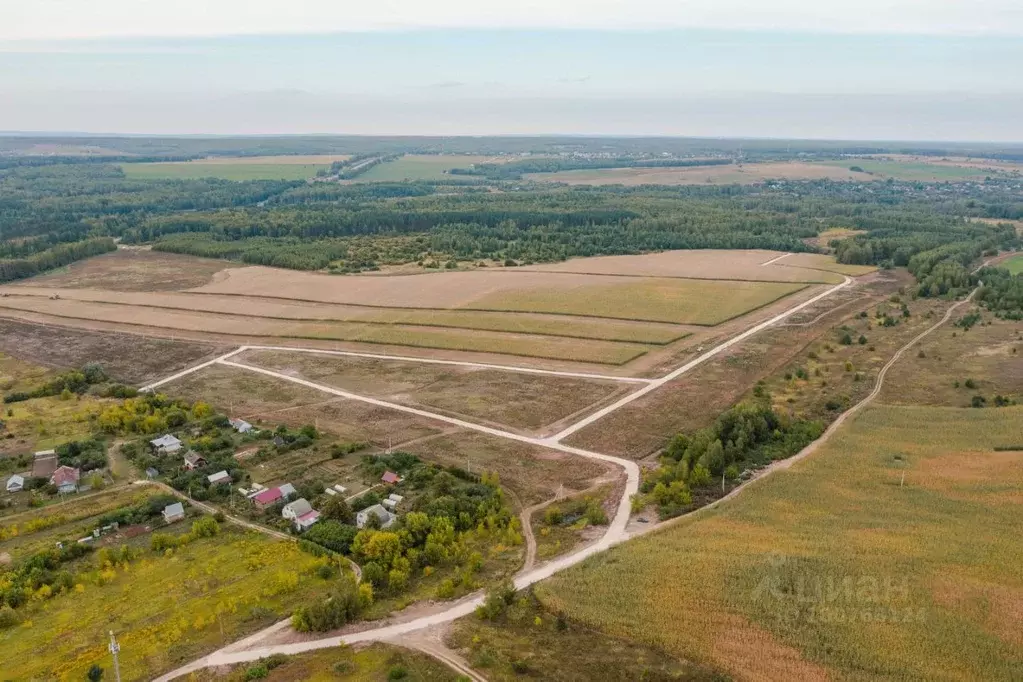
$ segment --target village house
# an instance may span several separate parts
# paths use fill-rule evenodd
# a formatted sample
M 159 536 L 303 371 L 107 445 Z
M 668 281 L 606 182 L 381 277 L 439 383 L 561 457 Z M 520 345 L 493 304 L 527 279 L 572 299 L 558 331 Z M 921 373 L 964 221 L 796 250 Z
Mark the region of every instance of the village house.
M 383 475 L 381 479 L 382 483 L 393 485 L 398 483 L 403 479 L 395 473 L 390 471 L 386 471 Z
M 190 451 L 184 455 L 184 468 L 190 471 L 193 471 L 207 464 L 207 460 L 201 455 L 193 451 Z
M 229 484 L 233 481 L 226 470 L 223 470 L 207 476 L 208 482 L 212 485 Z
M 380 528 L 385 529 L 393 525 L 397 517 L 380 504 L 377 504 L 358 512 L 356 518 L 357 526 L 360 530 L 366 527 L 370 524 L 370 519 L 375 516 L 380 521 Z
M 239 418 L 230 418 L 229 422 L 233 429 L 239 433 L 244 434 L 252 432 L 254 427 L 249 423 Z
M 309 502 L 305 498 L 301 498 L 284 506 L 282 510 L 282 517 L 293 522 L 297 531 L 304 531 L 317 522 L 319 517 L 320 513 L 312 508 Z
M 52 474 L 49 483 L 57 487 L 57 491 L 64 494 L 77 492 L 80 478 L 80 470 L 69 466 L 61 466 Z
M 185 514 L 183 504 L 179 502 L 166 506 L 162 513 L 165 523 L 170 524 L 185 519 Z
M 287 501 L 292 497 L 297 495 L 297 491 L 295 487 L 290 483 L 286 483 L 279 486 L 279 488 L 283 500 Z
M 177 453 L 183 448 L 183 442 L 171 434 L 167 434 L 156 439 L 150 441 L 150 444 L 157 453 L 162 455 L 173 454 Z
M 274 487 L 262 491 L 252 497 L 253 502 L 256 507 L 261 510 L 267 509 L 282 500 L 283 496 L 279 487 Z
M 8 479 L 6 485 L 6 491 L 9 493 L 19 492 L 23 490 L 24 486 L 24 479 L 22 476 L 15 474 Z

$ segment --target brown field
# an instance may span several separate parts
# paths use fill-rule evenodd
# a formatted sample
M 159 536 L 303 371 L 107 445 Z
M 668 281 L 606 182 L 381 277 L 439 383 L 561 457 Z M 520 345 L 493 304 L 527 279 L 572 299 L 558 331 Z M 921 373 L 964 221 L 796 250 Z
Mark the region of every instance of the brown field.
M 276 320 L 338 322 L 357 322 L 365 324 L 396 325 L 500 331 L 547 336 L 659 344 L 673 342 L 693 332 L 692 326 L 598 319 L 590 320 L 577 316 L 424 309 L 388 309 L 295 301 L 283 299 L 175 292 L 122 292 L 93 289 L 59 289 L 42 287 L 20 286 L 8 291 L 8 302 L 12 303 L 21 297 L 49 298 L 55 294 L 66 300 L 103 303 L 192 312 L 205 312 Z
M 213 280 L 214 274 L 236 266 L 227 261 L 156 252 L 144 249 L 125 249 L 79 261 L 61 269 L 31 278 L 13 286 L 28 286 L 70 288 L 98 288 L 114 291 L 130 292 L 171 291 L 201 286 Z
M 502 484 L 511 489 L 522 506 L 528 506 L 554 498 L 560 485 L 571 491 L 585 490 L 617 471 L 596 461 L 582 458 L 557 451 L 499 438 L 478 432 L 463 430 L 423 440 L 404 449 L 426 460 L 445 466 L 469 467 L 474 472 L 484 471 L 497 473 Z
M 988 314 L 983 315 L 990 325 L 976 325 L 968 331 L 949 325 L 934 332 L 918 348 L 924 353 L 912 352 L 891 370 L 881 396 L 884 403 L 960 407 L 969 407 L 974 396 L 983 396 L 991 403 L 997 394 L 1023 402 L 1023 322 L 999 320 Z M 977 386 L 971 389 L 964 385 L 969 378 Z
M 472 421 L 478 421 L 506 428 L 536 431 L 576 413 L 619 397 L 632 389 L 619 383 L 517 373 L 479 368 L 420 364 L 364 358 L 257 350 L 235 357 L 236 361 L 273 370 L 358 394 L 438 412 Z
M 801 270 L 794 267 L 784 267 L 780 263 L 788 263 L 791 256 L 781 260 L 778 264 L 762 265 L 784 254 L 784 252 L 760 250 L 677 250 L 639 255 L 615 256 L 605 256 L 573 259 L 559 263 L 524 266 L 519 270 L 606 275 L 627 275 L 639 277 L 674 277 L 700 279 L 783 282 L 815 282 L 836 283 L 842 280 L 814 270 Z
M 811 241 L 820 248 L 827 249 L 831 241 L 836 240 L 842 240 L 866 233 L 866 231 L 846 228 L 830 228 L 819 234 L 819 236 Z
M 538 181 L 559 182 L 575 185 L 612 185 L 617 184 L 632 186 L 651 184 L 665 185 L 720 184 L 751 184 L 773 179 L 812 180 L 828 179 L 835 180 L 863 180 L 863 174 L 853 172 L 847 169 L 806 162 L 747 163 L 741 167 L 734 165 L 682 168 L 632 168 L 562 171 L 554 173 L 540 173 L 528 174 L 523 177 Z
M 80 367 L 90 362 L 99 362 L 111 377 L 118 381 L 131 384 L 142 384 L 168 375 L 226 352 L 225 346 L 209 343 L 152 338 L 131 334 L 78 329 L 0 318 L 0 351 L 36 364 L 63 369 Z
M 178 163 L 196 165 L 259 165 L 263 164 L 292 165 L 322 164 L 328 165 L 334 162 L 348 159 L 351 155 L 330 155 L 312 154 L 310 155 L 285 155 L 263 156 L 215 157 L 210 157 L 181 162 L 165 162 L 169 163 Z

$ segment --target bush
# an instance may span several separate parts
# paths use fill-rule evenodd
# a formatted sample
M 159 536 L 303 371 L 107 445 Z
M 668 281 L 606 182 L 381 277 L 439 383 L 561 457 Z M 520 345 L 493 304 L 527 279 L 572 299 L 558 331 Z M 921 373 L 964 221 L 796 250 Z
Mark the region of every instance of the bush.
M 476 609 L 476 613 L 479 618 L 486 620 L 496 620 L 505 614 L 508 608 L 514 601 L 516 593 L 514 585 L 511 581 L 506 581 L 490 589 L 486 595 L 484 602 Z
M 983 408 L 986 404 L 986 398 L 979 395 L 975 395 L 971 400 L 971 406 L 974 408 Z
M 404 679 L 409 675 L 405 667 L 399 664 L 391 667 L 388 672 L 388 680 L 400 680 Z
M 244 680 L 253 680 L 266 678 L 269 674 L 268 668 L 262 664 L 258 664 L 247 668 Z
M 974 382 L 974 380 L 968 378 L 965 382 L 964 386 L 969 389 L 976 389 L 977 387 L 976 382 Z

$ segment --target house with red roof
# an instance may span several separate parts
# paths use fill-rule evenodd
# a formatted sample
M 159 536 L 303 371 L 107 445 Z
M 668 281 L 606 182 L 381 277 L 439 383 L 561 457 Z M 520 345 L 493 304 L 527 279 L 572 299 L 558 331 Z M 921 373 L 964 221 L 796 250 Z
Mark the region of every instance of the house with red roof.
M 80 478 L 80 469 L 63 465 L 56 469 L 50 479 L 50 484 L 55 485 L 59 493 L 70 493 L 77 492 Z
M 260 510 L 264 510 L 283 500 L 283 495 L 279 487 L 274 487 L 262 491 L 251 498 L 255 506 Z
M 390 471 L 386 471 L 383 475 L 381 480 L 384 483 L 393 485 L 398 483 L 403 479 L 395 473 Z

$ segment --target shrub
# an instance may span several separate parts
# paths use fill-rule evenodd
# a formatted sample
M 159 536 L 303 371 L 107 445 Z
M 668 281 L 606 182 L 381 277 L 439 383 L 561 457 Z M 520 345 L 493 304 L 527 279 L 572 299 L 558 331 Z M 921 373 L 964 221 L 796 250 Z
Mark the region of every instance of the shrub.
M 970 389 L 974 389 L 977 387 L 975 381 L 969 378 L 967 378 L 964 384 L 966 388 Z
M 852 338 L 850 333 L 844 333 L 839 342 L 843 345 L 847 345 L 847 346 L 852 344 Z
M 975 408 L 981 408 L 985 406 L 986 402 L 986 398 L 979 395 L 975 395 L 971 400 L 971 406 Z
M 405 667 L 399 664 L 400 665 L 395 665 L 390 668 L 387 675 L 388 680 L 400 680 L 404 679 L 409 675 Z
M 268 668 L 262 664 L 258 664 L 247 668 L 244 680 L 253 680 L 266 678 L 269 674 Z

